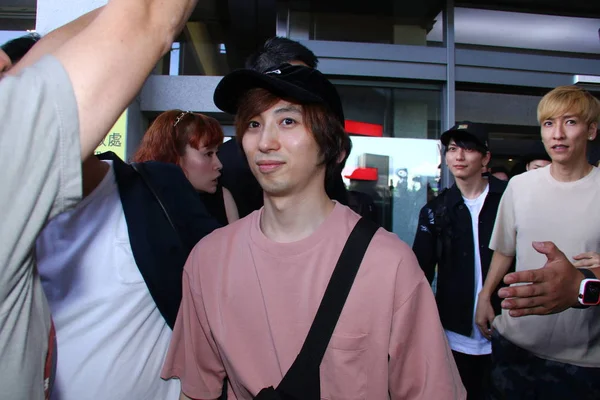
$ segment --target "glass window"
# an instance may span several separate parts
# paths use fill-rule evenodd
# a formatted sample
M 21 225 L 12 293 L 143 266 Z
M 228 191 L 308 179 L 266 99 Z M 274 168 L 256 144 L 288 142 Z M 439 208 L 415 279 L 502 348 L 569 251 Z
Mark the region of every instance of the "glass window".
M 536 50 L 593 54 L 597 56 L 600 51 L 599 35 L 600 19 L 571 17 L 552 15 L 548 15 L 456 7 L 455 12 L 455 40 L 457 45 L 470 46 L 488 46 L 500 48 L 516 48 Z M 442 25 L 437 25 L 427 34 L 427 40 L 433 42 L 442 42 L 443 30 Z M 442 18 L 440 14 L 436 19 Z
M 417 227 L 419 212 L 423 205 L 437 194 L 440 175 L 440 160 L 439 141 L 430 139 L 384 138 L 372 138 L 352 136 L 353 149 L 342 174 L 349 190 L 363 193 L 371 197 L 375 206 L 375 213 L 380 224 L 389 231 L 396 233 L 402 240 L 412 245 Z
M 438 44 L 434 42 L 429 43 L 427 35 L 436 25 L 442 27 L 442 19 L 436 17 L 440 11 L 440 4 L 423 2 L 419 3 L 396 0 L 391 0 L 372 2 L 367 6 L 361 2 L 340 2 L 333 4 L 321 1 L 302 0 L 293 2 L 278 1 L 278 20 L 286 20 L 289 37 L 296 40 L 318 40 L 411 45 L 425 46 Z
M 403 240 L 412 245 L 417 225 L 420 208 L 437 193 L 440 175 L 440 153 L 439 149 L 441 92 L 438 88 L 394 87 L 351 86 L 337 82 L 337 88 L 342 99 L 346 121 L 346 129 L 351 135 L 353 147 L 342 174 L 348 189 L 369 196 L 375 206 L 375 214 L 380 224 L 388 230 L 395 233 Z
M 346 122 L 346 129 L 350 134 L 375 137 L 422 138 L 436 139 L 440 137 L 441 90 L 436 86 L 413 85 L 407 84 L 402 88 L 391 86 L 371 86 L 367 84 L 358 86 L 351 81 L 332 80 L 335 84 L 342 101 Z M 370 125 L 378 126 L 378 130 L 374 127 Z

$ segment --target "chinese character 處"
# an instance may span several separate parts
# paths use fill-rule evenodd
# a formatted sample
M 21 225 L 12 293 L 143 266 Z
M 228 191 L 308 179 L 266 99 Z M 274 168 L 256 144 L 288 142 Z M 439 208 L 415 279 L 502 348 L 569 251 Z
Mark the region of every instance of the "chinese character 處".
M 108 146 L 121 147 L 121 134 L 116 132 L 109 135 L 109 141 Z

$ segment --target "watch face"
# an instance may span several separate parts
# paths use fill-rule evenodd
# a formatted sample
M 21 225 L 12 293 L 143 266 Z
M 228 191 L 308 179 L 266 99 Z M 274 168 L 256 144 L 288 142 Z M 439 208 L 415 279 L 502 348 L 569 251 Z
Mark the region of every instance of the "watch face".
M 600 281 L 591 280 L 586 283 L 583 295 L 582 303 L 586 305 L 597 305 L 600 301 Z

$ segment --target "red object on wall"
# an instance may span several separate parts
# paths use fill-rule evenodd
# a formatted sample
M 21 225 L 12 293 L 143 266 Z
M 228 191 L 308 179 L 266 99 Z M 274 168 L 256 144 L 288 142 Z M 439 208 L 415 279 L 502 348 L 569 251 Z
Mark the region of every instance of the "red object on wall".
M 378 137 L 383 137 L 383 125 L 378 124 L 374 124 L 349 120 L 345 120 L 345 129 L 349 134 L 353 134 L 365 136 Z
M 372 181 L 378 181 L 378 168 L 367 167 L 365 168 L 357 168 L 349 175 L 344 176 L 349 179 L 355 180 Z

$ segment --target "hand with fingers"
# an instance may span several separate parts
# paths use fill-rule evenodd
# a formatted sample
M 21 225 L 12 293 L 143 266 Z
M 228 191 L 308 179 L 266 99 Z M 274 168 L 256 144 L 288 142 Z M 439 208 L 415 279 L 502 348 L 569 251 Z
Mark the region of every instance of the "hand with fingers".
M 579 254 L 573 257 L 577 261 L 572 264 L 578 268 L 583 268 L 600 267 L 600 254 L 596 252 L 587 252 L 585 253 Z
M 495 313 L 490 300 L 490 296 L 484 293 L 485 292 L 480 292 L 477 303 L 475 318 L 475 322 L 484 337 L 491 340 L 492 328 L 492 324 L 495 317 Z
M 543 315 L 557 313 L 578 304 L 579 285 L 584 276 L 566 257 L 556 246 L 553 242 L 532 242 L 534 249 L 547 257 L 547 261 L 543 268 L 511 273 L 505 276 L 503 281 L 507 284 L 528 283 L 524 285 L 507 287 L 498 290 L 499 297 L 505 299 L 502 303 L 502 308 L 510 310 L 509 314 L 514 317 L 529 315 Z M 599 254 L 595 253 L 585 253 L 580 255 L 583 265 L 593 259 Z

